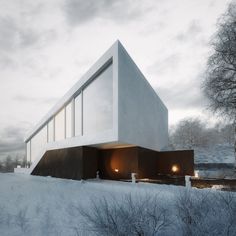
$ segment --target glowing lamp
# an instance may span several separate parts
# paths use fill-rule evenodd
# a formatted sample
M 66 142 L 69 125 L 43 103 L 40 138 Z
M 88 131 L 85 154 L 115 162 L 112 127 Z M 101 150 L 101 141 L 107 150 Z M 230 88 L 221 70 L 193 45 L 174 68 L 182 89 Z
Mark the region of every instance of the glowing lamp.
M 117 174 L 119 171 L 117 168 L 113 170 L 116 172 Z
M 171 170 L 173 170 L 171 171 L 175 173 L 178 172 L 179 169 L 177 165 L 173 165 Z

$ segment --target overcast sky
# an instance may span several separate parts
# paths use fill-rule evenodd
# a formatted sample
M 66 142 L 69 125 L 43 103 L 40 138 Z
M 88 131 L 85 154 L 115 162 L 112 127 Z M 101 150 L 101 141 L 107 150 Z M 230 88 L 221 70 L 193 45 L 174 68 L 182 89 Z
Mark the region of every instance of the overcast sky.
M 145 76 L 169 109 L 169 123 L 174 124 L 184 117 L 198 116 L 208 120 L 212 116 L 206 112 L 204 99 L 200 89 L 206 63 L 210 50 L 209 41 L 216 29 L 217 18 L 225 11 L 229 1 L 225 0 L 105 0 L 4 0 L 0 0 L 0 105 L 1 109 L 0 124 L 0 157 L 17 151 L 23 147 L 22 143 L 25 132 L 40 120 L 45 114 L 76 82 L 105 51 L 113 44 L 115 40 L 119 39 Z

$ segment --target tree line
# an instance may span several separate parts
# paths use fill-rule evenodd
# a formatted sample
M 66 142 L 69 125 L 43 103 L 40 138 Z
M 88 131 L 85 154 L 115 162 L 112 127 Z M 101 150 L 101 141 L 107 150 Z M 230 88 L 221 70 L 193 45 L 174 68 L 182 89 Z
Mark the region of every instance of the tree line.
M 234 123 L 217 123 L 212 127 L 208 127 L 203 121 L 198 118 L 187 118 L 182 120 L 176 125 L 170 129 L 169 142 L 170 148 L 175 149 L 192 149 L 198 147 L 207 147 L 212 146 L 218 144 L 222 144 L 229 145 L 233 146 L 234 142 Z
M 1 161 L 0 162 L 0 172 L 13 172 L 15 167 L 16 168 L 19 164 L 22 167 L 26 167 L 27 164 L 26 159 L 23 155 L 23 158 L 22 156 L 18 156 L 18 155 L 14 157 L 9 155 L 6 158 Z

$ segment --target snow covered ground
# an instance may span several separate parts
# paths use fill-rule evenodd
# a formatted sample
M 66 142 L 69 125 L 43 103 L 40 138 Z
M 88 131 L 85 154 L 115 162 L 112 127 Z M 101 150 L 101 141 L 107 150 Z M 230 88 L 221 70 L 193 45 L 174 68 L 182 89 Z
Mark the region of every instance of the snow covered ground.
M 146 196 L 157 196 L 159 203 L 169 211 L 168 216 L 172 221 L 171 225 L 162 235 L 182 235 L 181 230 L 176 224 L 178 220 L 176 209 L 176 202 L 177 196 L 186 191 L 185 187 L 162 185 L 143 183 L 135 184 L 115 181 L 99 180 L 94 180 L 78 181 L 59 179 L 48 177 L 31 176 L 22 174 L 10 174 L 0 174 L 0 235 L 5 236 L 18 235 L 32 235 L 36 236 L 41 235 L 45 236 L 50 235 L 93 235 L 93 233 L 87 231 L 83 223 L 84 221 L 78 210 L 81 207 L 89 210 L 91 207 L 91 199 L 96 200 L 103 197 L 107 199 L 111 196 L 115 196 L 118 200 L 125 194 L 130 194 L 135 197 Z M 192 189 L 191 191 L 194 196 L 209 190 L 200 190 Z M 204 220 L 208 218 L 205 206 L 201 209 Z M 207 196 L 219 194 L 227 194 L 214 190 L 210 190 L 212 194 L 207 194 Z M 220 220 L 224 223 L 222 220 L 222 212 L 219 211 Z M 214 214 L 214 221 L 217 217 Z

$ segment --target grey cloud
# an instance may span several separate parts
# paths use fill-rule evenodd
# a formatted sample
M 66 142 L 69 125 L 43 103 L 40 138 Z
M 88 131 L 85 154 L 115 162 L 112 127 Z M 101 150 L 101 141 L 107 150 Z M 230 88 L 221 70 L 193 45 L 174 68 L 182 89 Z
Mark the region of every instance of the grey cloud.
M 195 108 L 202 109 L 205 104 L 205 100 L 203 95 L 201 92 L 198 82 L 199 81 L 194 80 L 188 83 L 171 86 L 167 88 L 162 87 L 158 87 L 155 89 L 156 91 L 167 105 L 169 109 L 187 109 L 192 108 L 197 109 Z
M 143 7 L 139 7 L 139 2 L 135 2 L 131 0 L 122 0 L 118 1 L 104 0 L 85 0 L 87 1 L 81 0 L 66 0 L 64 7 L 66 18 L 71 25 L 75 25 L 84 23 L 94 19 L 99 18 L 110 19 L 117 22 L 123 22 L 127 20 L 132 20 L 137 18 L 141 16 L 144 11 Z
M 16 151 L 20 151 L 24 150 L 24 145 L 23 138 L 21 141 L 17 140 L 5 141 L 0 139 L 0 153 L 1 155 L 4 154 Z
M 209 8 L 213 8 L 216 4 L 216 2 L 217 1 L 213 0 L 209 3 Z
M 172 54 L 162 59 L 160 59 L 152 65 L 147 68 L 147 71 L 150 73 L 158 73 L 159 75 L 163 73 L 167 73 L 165 72 L 170 69 L 173 70 L 177 67 L 178 67 L 179 63 L 181 59 L 181 54 L 174 53 L 176 54 Z
M 24 149 L 24 143 L 23 138 L 28 126 L 25 124 L 19 124 L 19 126 L 9 126 L 4 128 L 0 133 L 0 157 L 3 157 L 5 153 L 5 155 L 13 153 L 22 153 Z
M 56 30 L 52 29 L 48 30 L 40 31 L 37 32 L 29 28 L 28 29 L 19 31 L 20 42 L 19 43 L 19 47 L 24 48 L 25 48 L 37 45 L 42 46 L 51 42 L 57 38 L 57 34 Z
M 2 132 L 2 136 L 6 139 L 18 139 L 22 137 L 23 131 L 25 129 L 20 128 L 22 127 L 8 126 L 10 127 L 6 127 Z
M 138 32 L 142 35 L 144 34 L 146 35 L 153 34 L 153 32 L 157 32 L 159 33 L 167 27 L 167 23 L 163 21 L 157 21 L 153 24 L 143 26 L 145 27 L 143 28 Z
M 11 67 L 11 68 L 16 66 L 16 65 L 15 61 L 10 58 L 9 56 L 2 54 L 0 56 L 0 69 L 3 69 Z
M 35 49 L 40 48 L 49 43 L 54 41 L 57 37 L 57 33 L 56 29 L 44 29 L 36 28 L 32 26 L 28 25 L 24 25 L 21 21 L 17 20 L 18 18 L 14 16 L 10 16 L 2 17 L 0 16 L 0 69 L 15 68 L 19 64 L 19 60 L 17 58 L 19 51 L 21 54 L 21 50 L 30 49 L 34 48 Z M 23 18 L 27 16 L 22 15 Z M 29 65 L 26 66 L 29 67 Z
M 14 50 L 19 48 L 22 47 L 28 47 L 36 43 L 38 39 L 37 35 L 33 30 L 25 28 L 22 28 L 18 26 L 16 20 L 10 17 L 8 17 L 2 18 L 4 17 L 0 18 L 0 49 L 4 51 Z
M 32 30 L 30 29 L 26 29 L 28 30 L 20 31 L 19 32 L 19 36 L 20 40 L 19 45 L 22 47 L 28 47 L 32 45 L 33 45 L 38 42 L 39 38 L 38 34 Z
M 58 100 L 58 97 L 50 97 L 44 98 L 40 97 L 36 97 L 21 95 L 17 95 L 12 99 L 17 101 L 19 102 L 23 102 L 38 103 L 52 103 Z
M 9 17 L 4 17 L 6 18 L 0 18 L 0 49 L 8 51 L 8 50 L 12 50 L 17 42 L 18 38 L 18 31 L 15 23 L 13 19 Z
M 195 37 L 203 31 L 203 30 L 200 25 L 198 21 L 197 20 L 193 20 L 189 25 L 186 31 L 180 33 L 175 36 L 175 39 L 179 41 L 184 42 L 188 40 L 193 40 L 194 38 Z
M 10 17 L 0 17 L 0 68 L 2 69 L 9 68 L 9 67 L 13 68 L 17 65 L 17 60 L 15 60 L 16 56 L 17 50 L 26 48 L 31 46 L 37 43 L 38 39 L 37 34 L 32 30 L 23 28 L 18 26 L 16 20 Z
M 202 28 L 200 26 L 198 21 L 197 20 L 193 20 L 190 24 L 190 25 L 187 31 L 189 34 L 196 34 L 201 32 L 202 30 Z
M 45 43 L 49 41 L 51 41 L 56 38 L 57 35 L 55 30 L 53 29 L 41 31 L 40 30 L 25 26 L 16 21 L 17 20 L 12 17 L 0 17 L 0 50 L 6 53 L 11 53 L 11 52 L 15 53 L 15 50 L 23 49 L 31 47 L 38 44 L 39 43 Z

